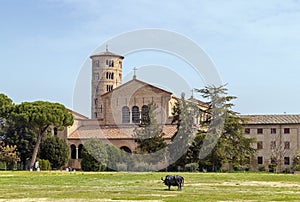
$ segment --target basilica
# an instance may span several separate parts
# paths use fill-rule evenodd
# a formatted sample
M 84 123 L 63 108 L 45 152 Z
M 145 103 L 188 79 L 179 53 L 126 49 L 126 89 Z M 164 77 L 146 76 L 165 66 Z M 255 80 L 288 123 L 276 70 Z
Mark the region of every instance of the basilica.
M 90 138 L 101 138 L 102 140 L 114 145 L 123 150 L 130 153 L 136 149 L 137 145 L 133 137 L 133 132 L 140 122 L 147 114 L 149 106 L 152 103 L 156 105 L 155 113 L 157 122 L 162 125 L 162 135 L 168 144 L 176 131 L 176 125 L 171 124 L 172 118 L 172 110 L 177 98 L 170 92 L 143 81 L 139 80 L 135 74 L 131 80 L 122 84 L 122 64 L 124 57 L 120 55 L 111 52 L 107 50 L 90 56 L 92 62 L 91 99 L 91 119 L 78 113 L 70 110 L 74 117 L 74 124 L 60 133 L 60 136 L 66 140 L 70 149 L 70 153 L 69 166 L 76 169 L 80 169 L 81 153 L 84 142 Z M 192 97 L 188 102 L 194 102 L 201 108 L 206 108 L 207 104 Z
M 80 169 L 81 153 L 84 142 L 90 138 L 99 138 L 129 153 L 133 152 L 136 149 L 137 145 L 133 137 L 133 132 L 143 118 L 147 113 L 149 104 L 153 103 L 157 106 L 156 113 L 156 119 L 162 126 L 162 135 L 168 144 L 176 131 L 176 125 L 171 124 L 173 107 L 176 102 L 177 98 L 170 92 L 143 81 L 139 80 L 135 73 L 131 81 L 124 83 L 122 81 L 122 65 L 124 57 L 107 50 L 90 56 L 92 62 L 91 97 L 91 119 L 78 113 L 70 110 L 74 117 L 74 124 L 58 134 L 66 140 L 70 149 L 70 156 L 68 165 L 76 169 Z M 257 142 L 253 146 L 257 152 L 251 163 L 252 169 L 258 170 L 263 169 L 268 170 L 271 165 L 279 162 L 282 169 L 292 167 L 292 163 L 293 159 L 300 149 L 300 115 L 280 114 L 282 115 L 242 115 L 247 121 L 244 125 L 246 136 L 255 138 Z M 188 101 L 193 102 L 203 109 L 207 108 L 208 104 L 191 97 Z

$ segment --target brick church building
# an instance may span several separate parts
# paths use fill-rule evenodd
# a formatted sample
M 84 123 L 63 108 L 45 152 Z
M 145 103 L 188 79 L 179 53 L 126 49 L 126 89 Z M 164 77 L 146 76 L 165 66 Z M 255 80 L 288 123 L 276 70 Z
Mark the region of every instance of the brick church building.
M 70 149 L 70 156 L 69 165 L 73 168 L 80 169 L 81 152 L 85 141 L 90 138 L 99 138 L 110 143 L 127 152 L 131 153 L 136 149 L 137 145 L 133 137 L 133 132 L 147 111 L 149 104 L 153 103 L 158 107 L 155 111 L 157 122 L 162 125 L 162 135 L 168 144 L 176 131 L 176 125 L 171 124 L 172 109 L 175 103 L 177 98 L 172 95 L 172 93 L 143 81 L 139 80 L 135 74 L 132 79 L 126 83 L 122 84 L 122 64 L 124 57 L 111 52 L 106 49 L 106 51 L 90 56 L 92 61 L 91 102 L 91 118 L 84 116 L 73 111 L 74 119 L 74 124 L 58 134 L 66 140 Z M 191 99 L 190 102 L 196 102 L 201 107 L 206 107 L 205 103 L 195 99 Z
M 124 151 L 131 153 L 136 149 L 137 145 L 133 138 L 133 132 L 148 109 L 149 103 L 154 103 L 157 105 L 156 114 L 156 119 L 163 127 L 162 131 L 164 139 L 168 144 L 176 131 L 176 125 L 171 125 L 172 114 L 172 110 L 177 98 L 172 93 L 138 79 L 134 73 L 133 79 L 126 83 L 122 84 L 122 64 L 124 57 L 107 50 L 89 57 L 92 61 L 91 100 L 91 118 L 84 116 L 73 111 L 74 119 L 74 124 L 58 134 L 66 140 L 70 149 L 70 153 L 69 166 L 76 169 L 80 169 L 81 153 L 84 142 L 90 138 L 100 138 L 113 144 Z M 274 158 L 281 163 L 281 169 L 292 166 L 293 158 L 300 149 L 300 115 L 293 115 L 283 114 L 281 115 L 250 115 L 242 116 L 248 119 L 244 126 L 246 136 L 255 138 L 257 141 L 253 146 L 257 152 L 251 163 L 251 168 L 257 170 L 263 167 L 267 170 L 269 166 L 274 162 Z M 207 104 L 193 98 L 188 100 L 195 103 L 201 108 L 206 108 Z

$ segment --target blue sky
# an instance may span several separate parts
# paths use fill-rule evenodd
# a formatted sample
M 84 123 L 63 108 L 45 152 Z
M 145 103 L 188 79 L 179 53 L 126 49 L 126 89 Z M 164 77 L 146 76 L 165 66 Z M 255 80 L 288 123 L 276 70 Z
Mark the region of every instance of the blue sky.
M 183 1 L 166 0 L 162 1 L 126 0 L 99 1 L 93 0 L 34 0 L 30 1 L 14 0 L 0 2 L 0 92 L 5 93 L 17 103 L 24 101 L 45 100 L 59 102 L 72 109 L 74 86 L 82 65 L 91 53 L 102 43 L 112 37 L 128 31 L 147 28 L 161 28 L 179 33 L 193 40 L 204 50 L 214 62 L 223 82 L 228 84 L 229 93 L 238 97 L 235 103 L 235 110 L 243 114 L 267 114 L 300 113 L 300 94 L 298 90 L 300 86 L 300 3 L 296 0 L 261 0 L 243 1 L 239 0 Z M 145 55 L 134 54 L 123 61 L 129 73 L 132 66 L 140 66 L 150 63 L 149 58 L 158 58 Z M 201 88 L 203 84 L 199 83 L 195 88 Z

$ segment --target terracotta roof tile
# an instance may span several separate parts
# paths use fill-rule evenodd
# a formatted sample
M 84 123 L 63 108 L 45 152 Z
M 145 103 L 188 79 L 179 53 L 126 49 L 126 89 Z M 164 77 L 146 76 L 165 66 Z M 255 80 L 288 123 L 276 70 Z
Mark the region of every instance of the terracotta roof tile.
M 300 114 L 291 115 L 291 114 L 284 114 L 280 115 L 241 115 L 241 117 L 248 119 L 246 123 L 249 124 L 300 124 Z
M 95 138 L 116 139 L 131 139 L 135 127 L 128 127 L 108 126 L 103 126 L 99 127 L 95 126 L 84 126 L 80 127 L 76 130 L 70 135 L 69 134 L 68 139 L 82 139 Z M 163 128 L 163 133 L 164 138 L 169 139 L 175 134 L 176 130 L 176 125 L 165 125 Z

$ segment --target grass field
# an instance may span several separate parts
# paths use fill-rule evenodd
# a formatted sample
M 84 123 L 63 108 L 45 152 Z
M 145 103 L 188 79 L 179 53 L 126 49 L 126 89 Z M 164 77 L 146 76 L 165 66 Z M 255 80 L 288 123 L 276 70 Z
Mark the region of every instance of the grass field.
M 177 191 L 177 187 L 172 187 L 170 192 L 160 179 L 168 173 L 120 173 L 116 172 L 90 173 L 77 172 L 73 173 L 61 172 L 36 172 L 2 171 L 0 174 L 0 201 L 83 201 L 87 202 L 92 201 L 137 201 L 141 200 L 146 201 L 202 201 L 300 201 L 300 175 L 284 174 L 256 173 L 180 173 L 185 179 L 185 184 L 182 191 Z

